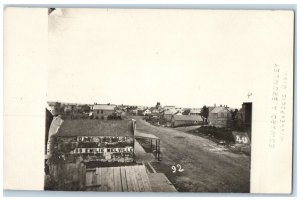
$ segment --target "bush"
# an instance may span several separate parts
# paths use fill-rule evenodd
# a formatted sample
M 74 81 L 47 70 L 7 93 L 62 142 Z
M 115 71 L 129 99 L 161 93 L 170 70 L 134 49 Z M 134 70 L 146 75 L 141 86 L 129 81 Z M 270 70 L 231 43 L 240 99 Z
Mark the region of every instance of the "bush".
M 232 130 L 230 129 L 222 128 L 218 128 L 211 126 L 204 126 L 197 129 L 196 129 L 199 133 L 208 134 L 212 135 L 213 138 L 220 140 L 224 140 L 230 142 L 234 142 L 234 138 L 232 134 Z

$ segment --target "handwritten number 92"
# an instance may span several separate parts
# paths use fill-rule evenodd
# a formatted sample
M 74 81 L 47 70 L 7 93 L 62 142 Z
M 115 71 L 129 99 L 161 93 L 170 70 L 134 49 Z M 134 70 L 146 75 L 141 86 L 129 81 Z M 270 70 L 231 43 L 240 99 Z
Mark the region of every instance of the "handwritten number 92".
M 184 168 L 183 170 L 180 164 L 175 165 L 177 166 L 173 165 L 171 168 L 173 173 L 176 173 L 176 171 L 181 172 L 185 171 L 184 170 Z M 177 167 L 177 168 L 176 169 L 176 167 Z

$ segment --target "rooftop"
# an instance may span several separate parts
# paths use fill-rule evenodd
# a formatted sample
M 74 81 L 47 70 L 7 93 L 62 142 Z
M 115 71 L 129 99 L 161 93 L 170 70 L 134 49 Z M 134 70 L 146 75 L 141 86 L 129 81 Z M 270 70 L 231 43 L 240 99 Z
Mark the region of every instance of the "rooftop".
M 175 106 L 171 106 L 168 105 L 164 106 L 164 108 L 175 108 Z
M 190 113 L 201 113 L 201 109 L 195 108 L 193 109 L 192 110 L 191 108 Z
M 201 116 L 197 115 L 174 115 L 173 118 L 176 122 L 176 120 L 183 121 L 203 121 L 203 118 Z
M 210 112 L 213 113 L 217 113 L 227 111 L 229 111 L 229 109 L 225 107 L 216 107 Z
M 105 104 L 96 104 L 98 105 L 94 105 L 93 108 L 95 110 L 114 110 L 116 107 L 116 105 L 109 104 L 111 105 Z
M 164 110 L 164 114 L 168 115 L 172 115 L 178 112 L 177 110 L 166 110 L 165 112 Z
M 130 120 L 99 120 L 81 119 L 77 119 L 75 120 L 65 120 L 62 124 L 58 132 L 58 136 L 113 136 L 132 136 L 134 135 L 133 128 L 133 122 Z

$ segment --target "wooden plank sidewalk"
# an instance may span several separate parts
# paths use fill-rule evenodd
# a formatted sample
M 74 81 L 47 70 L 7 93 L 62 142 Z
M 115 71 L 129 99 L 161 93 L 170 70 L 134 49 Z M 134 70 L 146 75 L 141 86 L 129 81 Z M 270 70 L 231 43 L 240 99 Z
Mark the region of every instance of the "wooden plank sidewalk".
M 86 171 L 86 190 L 89 191 L 115 192 L 150 192 L 152 191 L 148 175 L 147 176 L 146 170 L 144 165 L 137 165 L 133 166 L 109 167 L 104 167 L 98 168 L 94 171 Z
M 150 173 L 149 175 L 148 173 L 150 184 L 151 182 L 151 187 L 153 192 L 177 192 L 176 188 L 174 186 L 168 179 L 165 174 L 161 173 Z

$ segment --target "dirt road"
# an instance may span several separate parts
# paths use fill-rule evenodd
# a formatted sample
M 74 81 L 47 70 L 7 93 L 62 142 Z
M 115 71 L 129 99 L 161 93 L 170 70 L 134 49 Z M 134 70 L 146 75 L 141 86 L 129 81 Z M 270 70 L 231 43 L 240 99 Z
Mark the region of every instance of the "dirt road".
M 151 163 L 157 172 L 165 173 L 168 178 L 180 192 L 249 192 L 250 184 L 250 157 L 245 155 L 231 153 L 224 148 L 209 140 L 201 137 L 188 134 L 181 131 L 170 128 L 157 127 L 152 125 L 145 121 L 140 117 L 134 117 L 137 121 L 137 130 L 141 132 L 154 134 L 161 139 L 161 152 L 162 160 L 159 162 Z M 184 171 L 179 173 L 177 164 L 179 164 Z M 173 165 L 177 166 L 175 174 L 173 172 L 172 167 Z

